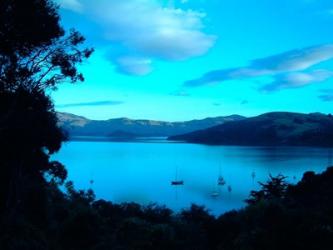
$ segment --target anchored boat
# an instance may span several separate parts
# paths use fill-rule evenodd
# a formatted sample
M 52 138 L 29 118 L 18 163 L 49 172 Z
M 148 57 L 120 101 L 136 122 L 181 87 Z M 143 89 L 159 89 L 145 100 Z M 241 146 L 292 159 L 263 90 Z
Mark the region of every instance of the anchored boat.
M 176 168 L 176 176 L 175 180 L 171 181 L 171 185 L 176 186 L 184 185 L 184 181 L 183 180 L 179 180 L 178 177 L 178 165 Z

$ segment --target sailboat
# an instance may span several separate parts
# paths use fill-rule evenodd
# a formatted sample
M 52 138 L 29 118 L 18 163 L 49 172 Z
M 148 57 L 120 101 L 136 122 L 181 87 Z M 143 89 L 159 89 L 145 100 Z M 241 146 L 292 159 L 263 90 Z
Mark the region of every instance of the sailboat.
M 175 180 L 171 181 L 171 185 L 175 186 L 184 185 L 184 181 L 183 180 L 179 180 L 178 177 L 178 167 L 177 165 L 176 172 L 176 176 Z
M 218 185 L 215 184 L 214 187 L 215 185 L 215 190 L 209 195 L 213 198 L 218 198 L 216 197 L 220 196 L 221 193 Z
M 211 197 L 216 198 L 219 196 L 220 196 L 220 192 L 216 191 L 215 191 L 211 193 Z
M 218 179 L 218 185 L 223 186 L 227 183 L 226 182 L 222 176 L 219 176 Z
M 232 189 L 231 185 L 228 185 L 227 189 L 229 198 L 230 198 L 232 190 Z
M 227 183 L 226 182 L 221 174 L 221 165 L 219 168 L 219 176 L 217 182 L 217 183 L 219 186 L 223 186 Z
M 221 195 L 221 191 L 218 183 L 215 183 L 215 190 L 209 195 L 213 198 L 216 198 Z
M 255 177 L 256 179 L 256 174 L 254 170 L 251 174 L 251 176 L 254 182 Z
M 173 185 L 184 185 L 184 181 L 182 180 L 175 180 L 170 183 Z
M 91 187 L 93 186 L 94 182 L 93 176 L 93 172 L 90 173 L 90 178 L 89 183 Z

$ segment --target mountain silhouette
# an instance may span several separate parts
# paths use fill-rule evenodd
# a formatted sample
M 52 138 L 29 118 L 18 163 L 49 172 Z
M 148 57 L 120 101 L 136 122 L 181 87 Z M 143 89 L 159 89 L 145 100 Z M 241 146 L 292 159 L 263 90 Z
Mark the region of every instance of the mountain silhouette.
M 327 115 L 319 113 L 313 113 L 307 114 L 284 112 L 272 112 L 253 117 L 231 122 L 205 129 L 181 135 L 169 137 L 169 140 L 176 140 L 196 143 L 222 145 L 253 145 L 292 146 L 333 146 L 333 119 L 332 115 Z
M 84 117 L 66 113 L 58 113 L 58 125 L 67 131 L 70 137 L 81 136 L 104 136 L 109 137 L 119 133 L 120 130 L 122 135 L 131 135 L 151 137 L 156 136 L 165 137 L 182 134 L 223 124 L 227 122 L 236 121 L 244 119 L 245 117 L 237 115 L 226 116 L 222 117 L 208 118 L 200 120 L 194 120 L 182 122 L 171 122 L 148 120 L 136 120 L 125 118 L 120 118 L 98 121 L 100 120 L 91 120 Z

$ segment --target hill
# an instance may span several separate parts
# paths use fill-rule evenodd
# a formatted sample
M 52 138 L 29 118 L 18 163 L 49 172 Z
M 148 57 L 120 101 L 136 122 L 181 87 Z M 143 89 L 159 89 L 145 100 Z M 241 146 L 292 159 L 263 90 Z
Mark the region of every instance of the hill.
M 169 137 L 170 140 L 176 140 L 196 143 L 222 145 L 253 145 L 292 146 L 333 146 L 333 119 L 332 115 L 327 115 L 319 113 L 313 113 L 307 114 L 284 112 L 272 112 L 253 117 L 227 123 L 210 128 L 176 136 Z
M 80 136 L 104 136 L 108 137 L 118 135 L 120 130 L 122 135 L 138 135 L 148 137 L 166 137 L 181 134 L 192 132 L 197 130 L 204 129 L 229 122 L 244 119 L 244 117 L 237 115 L 226 116 L 224 117 L 208 118 L 200 120 L 194 120 L 183 122 L 170 122 L 147 120 L 134 120 L 126 118 L 119 118 L 100 121 L 96 120 L 90 120 L 84 117 L 66 113 L 58 113 L 58 125 L 65 129 L 71 137 Z

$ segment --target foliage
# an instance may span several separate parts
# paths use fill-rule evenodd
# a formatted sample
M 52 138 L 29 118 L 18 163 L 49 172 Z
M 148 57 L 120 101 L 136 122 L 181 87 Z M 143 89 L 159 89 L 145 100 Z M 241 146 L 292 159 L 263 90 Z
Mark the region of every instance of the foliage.
M 83 81 L 84 79 L 82 74 L 78 72 L 76 65 L 90 56 L 93 50 L 81 46 L 85 39 L 78 31 L 71 30 L 67 36 L 59 23 L 59 17 L 57 13 L 57 8 L 52 1 L 44 0 L 34 0 L 24 1 L 2 0 L 0 6 L 0 91 L 15 91 L 22 88 L 31 92 L 40 92 L 50 88 L 56 88 L 57 84 L 68 79 L 72 82 Z
M 271 174 L 270 176 L 269 174 L 270 180 L 266 183 L 259 182 L 261 189 L 260 191 L 252 191 L 250 195 L 250 198 L 245 201 L 249 204 L 256 204 L 264 200 L 264 201 L 271 200 L 269 201 L 279 200 L 284 198 L 288 187 L 288 185 L 286 181 L 286 177 L 280 174 L 274 178 Z
M 50 201 L 49 189 L 57 189 L 59 185 L 63 184 L 67 176 L 66 168 L 59 162 L 50 161 L 50 156 L 60 149 L 62 142 L 66 139 L 66 135 L 57 125 L 57 118 L 52 102 L 46 92 L 66 80 L 73 82 L 84 80 L 82 75 L 76 67 L 92 54 L 92 49 L 83 48 L 84 37 L 72 29 L 67 36 L 59 23 L 58 8 L 51 0 L 1 0 L 0 5 L 0 150 L 0 168 L 1 172 L 0 193 L 0 226 L 4 227 L 15 224 L 15 220 L 28 219 L 40 223 L 44 223 L 48 215 L 47 208 Z
M 38 220 L 25 217 L 5 229 L 1 228 L 0 249 L 19 249 L 18 244 L 26 249 L 52 249 L 63 250 L 86 249 L 158 249 L 212 249 L 216 250 L 253 249 L 331 249 L 333 242 L 333 180 L 333 166 L 321 174 L 317 175 L 311 172 L 305 173 L 303 179 L 296 185 L 287 185 L 282 196 L 277 197 L 269 195 L 265 196 L 258 202 L 248 205 L 242 210 L 229 212 L 218 217 L 214 217 L 203 207 L 195 205 L 177 214 L 166 208 L 155 205 L 143 206 L 134 203 L 116 204 L 103 200 L 95 200 L 93 193 L 89 191 L 76 191 L 72 182 L 66 184 L 68 191 L 64 194 L 54 187 L 49 187 L 48 194 L 49 200 L 45 208 L 47 212 L 47 224 L 38 223 Z M 278 182 L 270 180 L 262 186 L 266 193 L 266 187 Z M 273 180 L 281 179 L 280 175 Z

